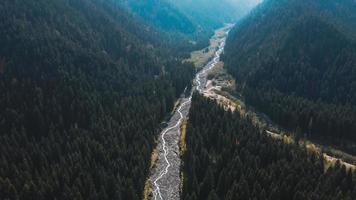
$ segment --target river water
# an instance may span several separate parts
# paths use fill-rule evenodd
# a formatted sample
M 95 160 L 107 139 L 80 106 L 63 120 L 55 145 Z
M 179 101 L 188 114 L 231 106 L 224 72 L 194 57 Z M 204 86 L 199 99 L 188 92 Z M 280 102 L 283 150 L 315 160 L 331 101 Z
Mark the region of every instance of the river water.
M 180 177 L 180 172 L 181 160 L 179 152 L 180 126 L 184 118 L 188 118 L 189 111 L 191 104 L 192 93 L 196 91 L 200 93 L 204 92 L 207 80 L 208 71 L 216 66 L 225 47 L 225 43 L 229 28 L 227 28 L 221 38 L 217 38 L 219 43 L 218 48 L 215 52 L 213 57 L 209 63 L 200 71 L 196 74 L 194 81 L 194 86 L 189 97 L 184 97 L 179 99 L 180 105 L 171 118 L 168 123 L 168 126 L 160 134 L 157 148 L 158 152 L 158 159 L 155 167 L 152 171 L 150 177 L 152 192 L 149 198 L 156 200 L 180 200 L 180 186 L 181 182 Z

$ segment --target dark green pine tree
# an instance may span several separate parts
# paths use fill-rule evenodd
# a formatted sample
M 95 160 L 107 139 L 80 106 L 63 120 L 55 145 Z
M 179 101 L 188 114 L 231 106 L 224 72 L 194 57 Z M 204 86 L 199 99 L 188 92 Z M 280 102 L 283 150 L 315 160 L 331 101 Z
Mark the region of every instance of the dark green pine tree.
M 207 200 L 220 200 L 220 199 L 216 193 L 215 190 L 211 190 L 211 191 L 208 196 Z

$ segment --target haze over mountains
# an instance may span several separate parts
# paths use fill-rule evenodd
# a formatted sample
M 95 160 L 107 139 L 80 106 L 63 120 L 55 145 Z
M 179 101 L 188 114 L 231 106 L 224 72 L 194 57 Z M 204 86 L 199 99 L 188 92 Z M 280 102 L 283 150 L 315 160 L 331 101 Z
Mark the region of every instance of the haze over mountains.
M 139 200 L 153 197 L 153 186 L 149 184 L 150 171 L 156 166 L 159 152 L 175 153 L 183 163 L 179 169 L 181 182 L 179 194 L 183 200 L 221 200 L 225 199 L 258 200 L 356 200 L 356 147 L 356 0 L 118 0 L 1 0 L 0 7 L 0 199 L 9 200 L 85 199 L 94 200 Z M 196 59 L 212 59 L 218 46 L 223 46 L 223 38 L 212 38 L 214 48 L 207 48 L 215 30 L 226 23 L 236 23 L 228 36 L 222 62 L 216 64 L 224 78 L 232 76 L 234 80 L 219 80 L 236 84 L 236 90 L 223 87 L 215 92 L 236 103 L 238 98 L 258 113 L 266 114 L 278 127 L 291 133 L 287 142 L 266 135 L 266 130 L 255 125 L 255 121 L 240 111 L 237 106 L 235 112 L 228 111 L 194 91 L 189 118 L 179 119 L 172 117 L 182 98 L 188 96 L 196 83 L 192 81 L 198 71 L 194 63 L 188 61 L 193 51 L 200 50 Z M 158 148 L 160 133 L 169 128 L 169 119 L 182 135 L 174 143 L 186 149 L 182 153 Z M 331 162 L 325 159 L 324 151 L 313 151 L 303 143 L 298 143 L 300 138 L 321 142 L 325 148 L 337 148 L 337 157 Z M 334 161 L 346 152 L 350 153 L 347 165 Z M 215 67 L 206 77 L 214 76 Z M 210 79 L 212 87 L 217 83 Z
M 125 3 L 117 1 L 83 0 L 55 0 L 17 1 L 5 0 L 0 3 L 0 131 L 1 151 L 0 174 L 0 199 L 50 199 L 54 197 L 61 199 L 141 199 L 144 181 L 147 177 L 150 157 L 154 144 L 155 134 L 164 118 L 173 108 L 174 101 L 186 88 L 190 89 L 194 71 L 193 65 L 188 63 L 182 64 L 182 60 L 194 49 L 198 49 L 200 45 L 193 45 L 189 40 L 199 38 L 199 30 L 203 30 L 200 41 L 201 48 L 206 44 L 215 27 L 221 26 L 225 21 L 225 17 L 202 22 L 196 16 L 186 14 L 175 5 L 164 1 L 129 1 Z M 211 13 L 218 11 L 209 6 Z
M 215 29 L 222 27 L 224 23 L 233 23 L 245 14 L 259 2 L 255 0 L 246 1 L 242 0 L 160 0 L 141 1 L 133 0 L 117 0 L 115 1 L 132 12 L 143 20 L 160 28 L 161 30 L 176 33 L 181 33 L 189 39 L 198 42 L 198 46 L 205 45 L 207 40 L 212 34 Z

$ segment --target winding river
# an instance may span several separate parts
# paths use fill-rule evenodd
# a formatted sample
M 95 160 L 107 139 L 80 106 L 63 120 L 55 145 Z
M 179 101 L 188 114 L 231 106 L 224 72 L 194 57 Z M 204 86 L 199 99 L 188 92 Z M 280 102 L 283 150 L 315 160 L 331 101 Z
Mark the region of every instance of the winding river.
M 209 71 L 216 66 L 224 49 L 226 39 L 229 29 L 225 29 L 225 33 L 222 37 L 218 39 L 218 48 L 213 55 L 213 59 L 200 70 L 195 77 L 192 92 L 189 97 L 184 97 L 179 100 L 180 105 L 173 115 L 168 123 L 168 126 L 161 132 L 157 147 L 158 151 L 158 158 L 156 167 L 152 171 L 150 178 L 152 186 L 152 195 L 151 199 L 158 200 L 180 200 L 180 186 L 181 182 L 180 177 L 180 169 L 181 163 L 179 151 L 180 126 L 184 118 L 188 117 L 193 92 L 196 91 L 203 93 L 206 87 L 207 77 Z

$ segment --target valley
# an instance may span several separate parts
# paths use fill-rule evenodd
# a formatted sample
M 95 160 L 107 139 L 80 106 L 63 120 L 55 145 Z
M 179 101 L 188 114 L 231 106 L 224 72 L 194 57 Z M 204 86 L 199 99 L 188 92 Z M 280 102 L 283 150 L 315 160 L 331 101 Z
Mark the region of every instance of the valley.
M 356 0 L 350 0 L 96 0 L 2 0 L 0 7 L 0 200 L 11 200 L 256 200 L 355 200 L 356 194 Z
M 208 73 L 219 62 L 220 56 L 223 51 L 225 45 L 225 41 L 229 30 L 232 26 L 229 24 L 222 28 L 217 30 L 211 40 L 211 45 L 208 49 L 212 49 L 213 53 L 209 52 L 209 55 L 213 55 L 208 62 L 207 56 L 200 57 L 207 62 L 207 64 L 197 73 L 194 80 L 193 79 L 194 86 L 188 97 L 183 95 L 178 101 L 178 107 L 169 121 L 166 128 L 162 131 L 158 140 L 158 144 L 154 152 L 158 156 L 150 162 L 154 162 L 150 177 L 147 181 L 146 186 L 148 185 L 149 189 L 145 189 L 144 198 L 148 199 L 161 200 L 167 199 L 178 200 L 180 199 L 180 188 L 181 182 L 180 177 L 181 158 L 179 146 L 181 130 L 181 124 L 188 116 L 191 103 L 192 94 L 196 91 L 203 94 L 206 90 L 205 84 L 206 85 Z M 192 53 L 193 56 L 196 53 Z
M 274 139 L 283 141 L 287 144 L 296 143 L 292 133 L 286 131 L 272 121 L 269 117 L 246 104 L 236 91 L 236 84 L 233 78 L 224 67 L 224 63 L 219 59 L 225 45 L 226 35 L 233 25 L 228 23 L 224 28 L 219 29 L 215 31 L 215 35 L 211 38 L 209 47 L 191 53 L 191 58 L 183 62 L 193 62 L 199 71 L 194 80 L 194 87 L 192 92 L 195 90 L 204 96 L 215 101 L 227 111 L 238 112 L 246 118 L 250 118 L 255 126 L 264 131 L 264 133 Z M 155 159 L 151 161 L 153 166 L 150 177 L 147 181 L 148 190 L 145 189 L 145 199 L 163 200 L 164 199 L 180 199 L 180 194 L 181 182 L 184 177 L 180 173 L 181 159 L 179 144 L 183 141 L 179 141 L 181 136 L 181 123 L 188 118 L 192 95 L 189 96 L 180 98 L 177 103 L 179 106 L 175 111 L 169 122 L 167 127 L 162 132 L 158 141 L 158 145 L 154 151 Z M 325 162 L 325 170 L 339 162 L 348 169 L 356 170 L 356 166 L 353 162 L 356 162 L 356 158 L 349 154 L 338 149 L 316 143 L 306 139 L 300 139 L 298 142 L 300 148 L 305 148 L 312 152 L 322 156 Z

